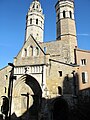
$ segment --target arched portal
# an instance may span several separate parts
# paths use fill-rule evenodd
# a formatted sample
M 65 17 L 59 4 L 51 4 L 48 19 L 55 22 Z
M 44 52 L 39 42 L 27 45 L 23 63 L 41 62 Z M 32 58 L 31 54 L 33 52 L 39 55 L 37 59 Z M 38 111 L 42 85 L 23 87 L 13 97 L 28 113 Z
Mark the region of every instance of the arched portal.
M 52 114 L 53 120 L 68 120 L 68 105 L 66 101 L 61 97 L 59 97 L 53 100 L 53 110 Z
M 12 106 L 12 114 L 14 114 L 14 116 L 18 117 L 23 118 L 23 120 L 24 120 L 25 117 L 26 120 L 26 116 L 28 118 L 29 116 L 29 119 L 34 116 L 34 117 L 37 116 L 41 102 L 42 92 L 41 88 L 37 80 L 33 77 L 29 75 L 25 74 L 26 75 L 21 76 L 19 79 L 14 82 L 13 91 Z

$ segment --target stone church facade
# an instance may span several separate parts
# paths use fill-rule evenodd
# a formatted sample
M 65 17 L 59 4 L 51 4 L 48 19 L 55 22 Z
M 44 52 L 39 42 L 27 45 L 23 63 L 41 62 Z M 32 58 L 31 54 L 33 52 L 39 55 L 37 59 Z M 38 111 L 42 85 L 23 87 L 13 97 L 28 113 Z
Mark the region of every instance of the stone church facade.
M 90 68 L 87 66 L 90 66 L 90 51 L 80 50 L 77 45 L 76 28 L 74 14 L 74 0 L 57 0 L 57 2 L 55 6 L 56 12 L 56 29 L 57 33 L 55 41 L 46 42 L 45 43 L 43 39 L 44 29 L 44 17 L 42 8 L 39 0 L 33 0 L 26 16 L 26 20 L 25 39 L 24 43 L 21 49 L 17 55 L 14 59 L 13 66 L 8 65 L 0 70 L 0 91 L 1 89 L 0 98 L 0 107 L 2 104 L 2 96 L 6 96 L 11 102 L 9 108 L 10 109 L 8 114 L 17 119 L 19 118 L 23 120 L 29 119 L 30 118 L 31 120 L 44 119 L 53 120 L 52 114 L 50 110 L 54 109 L 53 108 L 54 100 L 61 96 L 62 98 L 62 95 L 71 107 L 73 104 L 73 96 L 75 96 L 79 95 L 79 91 L 81 91 L 90 87 Z M 89 97 L 90 95 L 90 91 L 88 91 L 84 93 L 88 95 Z M 14 78 L 11 76 L 16 76 L 16 79 L 12 79 Z M 48 105 L 47 104 L 47 100 L 48 102 L 49 100 Z

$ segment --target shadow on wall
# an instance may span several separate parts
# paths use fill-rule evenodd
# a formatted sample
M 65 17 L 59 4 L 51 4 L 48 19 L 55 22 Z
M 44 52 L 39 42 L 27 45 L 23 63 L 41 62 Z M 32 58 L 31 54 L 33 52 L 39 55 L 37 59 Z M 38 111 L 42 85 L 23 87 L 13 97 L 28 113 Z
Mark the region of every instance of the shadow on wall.
M 63 94 L 67 96 L 69 95 L 69 101 L 67 97 L 66 96 L 69 107 L 69 115 L 68 113 L 69 118 L 67 119 L 72 120 L 72 119 L 75 120 L 89 120 L 90 118 L 90 88 L 85 89 L 81 90 L 79 90 L 79 76 L 76 72 L 75 75 L 73 72 L 73 77 L 71 78 L 68 77 L 68 75 L 64 78 L 63 85 Z
M 29 75 L 26 75 L 26 79 L 25 83 L 33 89 L 34 95 L 32 95 L 33 99 L 33 105 L 28 108 L 28 103 L 27 105 L 27 109 L 21 116 L 17 117 L 18 116 L 14 113 L 12 114 L 11 119 L 12 120 L 73 120 L 89 120 L 90 118 L 90 88 L 82 90 L 81 92 L 79 89 L 79 83 L 78 78 L 79 78 L 77 73 L 76 73 L 72 75 L 74 76 L 72 77 L 68 77 L 68 75 L 64 78 L 63 85 L 63 91 L 59 86 L 59 94 L 62 94 L 63 92 L 63 95 L 50 99 L 50 98 L 48 99 L 42 98 L 42 92 L 38 82 L 34 78 Z M 66 98 L 64 97 L 66 94 Z M 28 98 L 27 96 L 27 100 L 28 102 Z M 9 118 L 8 120 L 10 120 Z
M 61 120 L 59 119 L 64 120 L 68 120 L 69 109 L 68 108 L 68 104 L 65 100 L 65 99 L 62 98 L 64 97 L 59 97 L 55 98 L 52 102 L 53 109 L 52 110 L 52 114 L 53 120 Z
M 37 120 L 38 118 L 38 114 L 40 110 L 42 97 L 42 91 L 40 86 L 37 80 L 33 77 L 29 75 L 26 74 L 22 76 L 21 75 L 20 79 L 19 79 L 14 83 L 16 83 L 13 87 L 12 77 L 11 75 L 10 80 L 10 81 L 9 85 L 10 83 L 8 90 L 9 90 L 7 99 L 5 99 L 3 102 L 2 108 L 2 112 L 5 116 L 5 119 L 12 120 L 29 120 L 29 119 L 33 120 Z M 14 108 L 13 108 L 15 112 L 12 114 L 11 115 L 11 111 L 12 101 L 14 105 L 14 99 L 16 100 L 15 103 L 14 107 L 13 105 Z M 8 99 L 9 101 L 8 106 L 9 106 L 7 110 L 6 108 L 7 104 L 6 101 Z M 10 93 L 12 93 L 13 88 L 14 88 L 13 94 L 16 96 L 12 97 L 14 96 Z M 30 103 L 30 101 L 31 103 L 33 98 L 33 104 Z M 17 114 L 18 112 L 19 116 L 18 118 Z M 34 94 L 29 94 L 32 92 Z M 21 99 L 22 97 L 26 99 Z M 24 110 L 22 113 L 22 109 L 24 109 Z M 7 114 L 8 112 L 8 118 L 7 116 L 6 112 Z M 21 107 L 24 106 L 24 108 Z M 22 105 L 23 104 L 25 105 Z
M 65 94 L 69 95 L 73 96 L 72 95 L 74 96 L 78 96 L 79 89 L 79 85 L 78 74 L 76 72 L 75 75 L 72 71 L 73 77 L 68 77 L 70 76 L 66 75 L 63 82 L 63 93 L 65 96 Z
M 38 114 L 40 110 L 40 105 L 38 100 L 38 96 L 33 96 L 33 101 L 34 101 L 32 106 L 31 107 L 27 109 L 27 111 L 23 113 L 20 117 L 17 117 L 15 113 L 12 114 L 11 119 L 12 120 L 38 120 Z

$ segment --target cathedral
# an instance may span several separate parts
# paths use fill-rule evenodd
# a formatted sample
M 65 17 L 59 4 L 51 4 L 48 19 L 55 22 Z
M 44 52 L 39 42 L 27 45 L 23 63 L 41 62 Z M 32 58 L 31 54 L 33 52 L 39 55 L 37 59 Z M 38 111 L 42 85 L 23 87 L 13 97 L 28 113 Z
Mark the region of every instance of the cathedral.
M 14 57 L 14 61 L 12 65 L 12 63 L 8 63 L 8 66 L 5 67 L 1 69 L 0 70 L 0 114 L 2 114 L 2 109 L 3 99 L 6 97 L 9 101 L 9 106 L 7 116 L 8 116 L 13 120 L 59 120 L 58 116 L 61 114 L 58 112 L 53 112 L 60 109 L 65 112 L 66 109 L 63 110 L 63 106 L 66 106 L 67 109 L 67 104 L 72 107 L 77 101 L 77 96 L 79 96 L 84 99 L 84 95 L 90 97 L 90 61 L 90 51 L 82 50 L 78 48 L 76 31 L 76 27 L 74 13 L 74 0 L 57 0 L 57 2 L 55 6 L 56 14 L 56 41 L 44 42 L 44 17 L 43 10 L 40 3 L 40 0 L 32 0 L 32 3 L 31 3 L 26 16 L 26 17 L 25 39 L 22 47 L 18 53 L 16 57 Z

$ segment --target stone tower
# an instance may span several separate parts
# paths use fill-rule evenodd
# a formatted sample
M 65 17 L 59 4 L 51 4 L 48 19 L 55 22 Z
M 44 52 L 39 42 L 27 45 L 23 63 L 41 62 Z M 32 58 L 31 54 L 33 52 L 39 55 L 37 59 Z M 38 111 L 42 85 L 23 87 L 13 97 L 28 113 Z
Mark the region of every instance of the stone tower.
M 43 11 L 41 7 L 41 5 L 39 1 L 40 0 L 33 0 L 33 2 L 31 4 L 26 17 L 26 30 L 25 41 L 27 41 L 27 40 L 30 35 L 30 34 L 34 37 L 37 42 L 43 42 L 43 38 L 44 28 L 44 18 Z
M 55 6 L 56 12 L 56 34 L 57 32 L 56 39 L 59 40 L 64 40 L 66 44 L 67 42 L 69 46 L 70 60 L 71 63 L 74 63 L 74 49 L 77 45 L 76 32 L 76 28 L 74 14 L 74 0 L 58 0 L 58 1 Z

